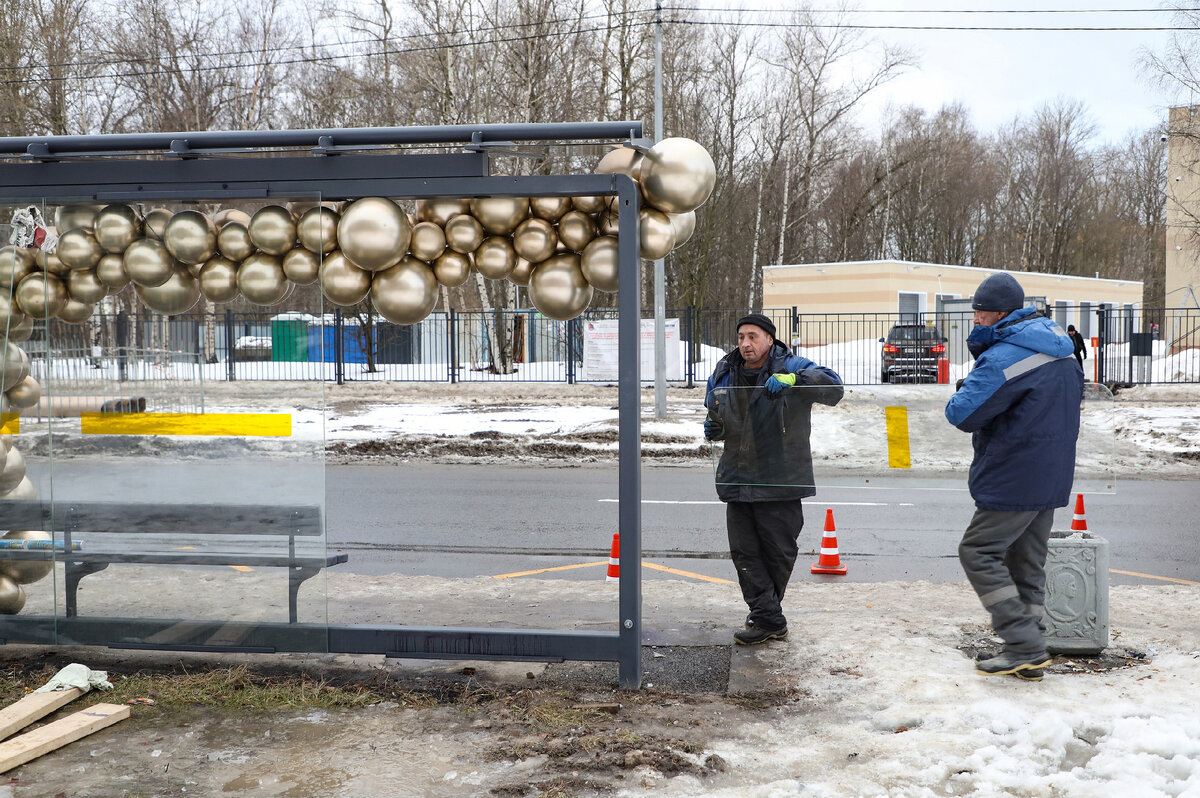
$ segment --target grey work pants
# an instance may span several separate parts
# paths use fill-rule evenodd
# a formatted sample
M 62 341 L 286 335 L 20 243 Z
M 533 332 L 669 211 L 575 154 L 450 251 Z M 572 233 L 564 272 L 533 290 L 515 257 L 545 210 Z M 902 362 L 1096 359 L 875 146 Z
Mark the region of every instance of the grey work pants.
M 1053 523 L 1054 510 L 1032 511 L 998 511 L 977 509 L 959 545 L 959 558 L 966 575 L 984 607 L 991 614 L 994 632 L 1004 641 L 1006 649 L 1019 654 L 1039 653 L 1045 650 L 1043 622 L 1046 578 L 1045 569 L 1050 531 Z

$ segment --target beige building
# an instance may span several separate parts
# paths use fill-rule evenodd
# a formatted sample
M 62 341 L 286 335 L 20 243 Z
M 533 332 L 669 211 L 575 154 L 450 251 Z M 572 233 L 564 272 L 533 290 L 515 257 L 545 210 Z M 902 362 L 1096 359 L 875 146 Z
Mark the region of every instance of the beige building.
M 1172 308 L 1200 308 L 1200 236 L 1196 235 L 1200 227 L 1200 148 L 1197 142 L 1200 135 L 1200 106 L 1174 107 L 1169 111 L 1169 125 L 1166 206 L 1165 306 Z

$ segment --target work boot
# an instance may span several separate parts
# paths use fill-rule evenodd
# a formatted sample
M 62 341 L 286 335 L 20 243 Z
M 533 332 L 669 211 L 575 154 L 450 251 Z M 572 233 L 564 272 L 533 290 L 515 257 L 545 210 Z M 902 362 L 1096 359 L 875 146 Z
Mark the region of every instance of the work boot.
M 1051 662 L 1051 658 L 1044 650 L 1033 654 L 1023 654 L 1005 650 L 994 656 L 976 661 L 976 672 L 983 675 L 1002 675 L 1035 672 L 1048 666 Z
M 769 630 L 754 625 L 753 627 L 737 631 L 733 635 L 735 642 L 739 645 L 755 645 L 763 643 L 769 640 L 786 640 L 788 633 L 786 626 L 778 630 Z
M 1027 669 L 1017 671 L 1012 675 L 1021 681 L 1038 682 L 1043 681 L 1044 669 Z

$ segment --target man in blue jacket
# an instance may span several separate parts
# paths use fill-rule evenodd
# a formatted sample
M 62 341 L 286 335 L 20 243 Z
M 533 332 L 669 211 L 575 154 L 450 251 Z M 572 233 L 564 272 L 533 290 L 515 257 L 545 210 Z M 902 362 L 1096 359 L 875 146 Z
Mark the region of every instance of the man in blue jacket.
M 788 631 L 781 603 L 798 554 L 797 540 L 803 524 L 802 499 L 815 494 L 810 444 L 812 402 L 834 405 L 843 397 L 841 379 L 835 372 L 794 354 L 775 339 L 776 328 L 767 316 L 755 312 L 738 320 L 738 347 L 720 360 L 708 382 L 705 403 L 708 413 L 704 426 L 705 440 L 725 442 L 716 475 L 717 496 L 726 503 L 729 546 L 743 596 L 750 610 L 744 628 L 734 633 L 734 641 L 741 646 L 786 639 Z
M 1002 652 L 975 662 L 980 674 L 1013 674 L 1027 680 L 1040 680 L 1042 671 L 1050 662 L 1044 639 L 1045 564 L 1055 508 L 1068 505 L 1073 480 L 1084 378 L 1075 358 L 1073 342 L 1059 326 L 1024 304 L 1024 290 L 1010 273 L 996 273 L 983 280 L 972 299 L 975 326 L 966 342 L 977 363 L 945 407 L 946 418 L 961 430 L 972 433 L 974 454 L 967 483 L 977 508 L 959 546 L 959 557 L 967 577 L 991 617 L 994 631 L 1005 643 Z

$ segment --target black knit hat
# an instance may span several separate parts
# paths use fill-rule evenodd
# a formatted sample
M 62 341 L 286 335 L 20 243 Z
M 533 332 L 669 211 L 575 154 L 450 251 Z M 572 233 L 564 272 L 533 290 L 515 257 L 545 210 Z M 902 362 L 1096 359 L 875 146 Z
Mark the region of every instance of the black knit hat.
M 776 337 L 776 328 L 773 322 L 766 316 L 760 313 L 751 313 L 738 320 L 736 328 L 740 330 L 740 327 L 746 324 L 751 324 L 759 327 L 769 334 L 774 340 Z
M 976 310 L 995 311 L 1007 313 L 1021 308 L 1024 304 L 1024 294 L 1023 289 L 1016 279 L 1006 272 L 999 272 L 989 276 L 978 286 L 972 300 L 972 308 Z

